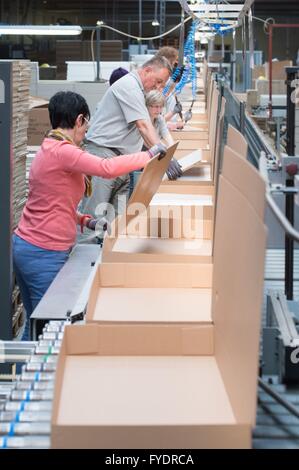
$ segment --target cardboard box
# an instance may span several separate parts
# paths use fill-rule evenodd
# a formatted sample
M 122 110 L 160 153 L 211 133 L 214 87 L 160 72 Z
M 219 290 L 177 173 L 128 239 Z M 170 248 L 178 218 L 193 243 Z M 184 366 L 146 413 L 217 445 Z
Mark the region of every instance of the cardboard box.
M 195 326 L 202 330 L 201 340 L 197 346 L 202 354 L 213 354 L 211 303 L 212 265 L 194 265 L 180 264 L 176 265 L 170 264 L 136 263 L 120 263 L 112 264 L 102 263 L 98 268 L 91 288 L 86 317 L 86 321 L 112 325 L 141 325 L 156 326 L 159 332 L 159 326 L 178 327 L 185 329 Z
M 211 263 L 212 245 L 211 240 L 201 239 L 193 239 L 189 240 L 181 239 L 164 239 L 157 237 L 144 237 L 144 228 L 139 226 L 143 223 L 142 215 L 144 212 L 146 221 L 146 212 L 149 205 L 160 184 L 165 171 L 172 156 L 175 151 L 177 143 L 168 149 L 167 156 L 160 160 L 157 158 L 151 160 L 146 167 L 141 176 L 130 199 L 125 213 L 114 221 L 111 228 L 111 234 L 106 236 L 104 240 L 102 258 L 104 262 L 172 262 L 195 263 L 200 262 Z
M 41 145 L 46 132 L 51 129 L 48 108 L 48 102 L 43 99 L 35 97 L 31 97 L 30 102 L 29 120 L 28 131 L 28 145 L 31 146 L 37 145 Z
M 147 234 L 149 236 L 157 236 L 163 238 L 178 238 L 187 239 L 196 238 L 211 239 L 213 234 L 213 197 L 209 195 L 204 195 L 200 196 L 192 193 L 181 194 L 169 193 L 157 193 L 153 198 L 150 204 L 148 212 L 148 219 L 150 223 Z
M 272 61 L 272 79 L 275 80 L 286 80 L 286 72 L 285 68 L 293 66 L 293 61 L 291 60 L 286 60 L 282 61 Z M 269 79 L 269 64 L 267 61 L 265 64 L 265 70 L 266 78 Z
M 195 329 L 189 329 L 179 342 L 177 335 L 168 331 L 167 343 L 172 345 L 172 352 L 164 354 L 165 347 L 162 341 L 158 341 L 154 330 L 140 328 L 135 333 L 128 328 L 92 325 L 66 327 L 57 368 L 52 419 L 51 440 L 51 448 L 100 448 L 109 449 L 156 448 L 171 449 L 230 447 L 248 447 L 250 443 L 250 427 L 245 425 L 238 426 L 215 357 L 196 354 L 196 347 L 198 340 Z M 143 354 L 145 343 L 148 347 L 148 352 Z M 190 353 L 190 344 L 195 350 Z

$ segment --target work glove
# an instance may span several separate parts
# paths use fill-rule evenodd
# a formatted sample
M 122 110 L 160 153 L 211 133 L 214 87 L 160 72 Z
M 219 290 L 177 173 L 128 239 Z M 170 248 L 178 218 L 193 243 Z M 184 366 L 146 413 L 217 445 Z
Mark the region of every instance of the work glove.
M 149 149 L 148 148 L 148 152 L 151 158 L 159 154 L 159 156 L 158 160 L 160 160 L 165 157 L 167 151 L 167 147 L 163 144 L 161 143 L 157 143 L 159 144 L 156 144 Z
M 105 232 L 107 231 L 110 236 L 111 230 L 111 225 L 109 221 L 104 217 L 103 217 L 99 219 L 89 219 L 86 223 L 86 227 L 91 230 L 94 231 L 98 232 L 97 235 L 100 236 L 100 234 L 103 238 Z
M 91 218 L 89 219 L 88 219 L 86 223 L 86 227 L 91 230 L 95 231 L 96 227 L 96 225 L 98 221 L 99 220 Z
M 178 101 L 177 101 L 174 107 L 173 112 L 173 113 L 178 114 L 182 113 L 182 104 Z
M 192 116 L 192 112 L 193 111 L 189 110 L 187 111 L 186 111 L 184 115 L 184 120 L 186 124 L 190 119 L 191 121 Z
M 173 158 L 170 162 L 168 169 L 166 171 L 167 176 L 169 180 L 175 180 L 183 174 L 181 167 L 181 166 L 176 159 Z

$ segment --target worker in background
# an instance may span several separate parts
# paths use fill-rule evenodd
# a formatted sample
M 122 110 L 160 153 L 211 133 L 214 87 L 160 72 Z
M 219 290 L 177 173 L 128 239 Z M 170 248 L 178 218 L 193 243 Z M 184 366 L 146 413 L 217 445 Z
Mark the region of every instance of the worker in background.
M 149 91 L 155 89 L 162 91 L 172 71 L 168 61 L 163 57 L 154 57 L 145 63 L 136 71 L 131 72 L 120 79 L 109 88 L 98 105 L 85 139 L 88 152 L 108 158 L 129 153 L 140 151 L 144 142 L 148 148 L 156 144 L 160 144 L 160 140 L 152 124 L 145 102 L 144 94 Z M 94 193 L 90 198 L 84 197 L 79 208 L 82 213 L 89 213 L 103 222 L 103 232 L 114 217 L 124 212 L 128 198 L 130 182 L 129 174 L 109 181 L 98 177 L 93 178 Z M 171 174 L 176 178 L 181 175 L 181 167 L 174 158 L 170 163 Z M 108 208 L 109 203 L 113 205 L 114 209 L 109 215 Z
M 120 67 L 116 69 L 111 73 L 109 80 L 109 85 L 111 86 L 118 80 L 124 76 L 129 73 L 127 70 L 121 67 Z
M 18 226 L 13 236 L 13 259 L 15 273 L 28 319 L 54 279 L 67 260 L 76 238 L 76 224 L 80 225 L 82 230 L 86 227 L 94 230 L 96 221 L 89 215 L 83 215 L 77 212 L 77 206 L 85 191 L 88 195 L 91 191 L 90 180 L 86 175 L 94 175 L 109 179 L 119 177 L 131 171 L 143 168 L 152 156 L 159 153 L 160 145 L 155 145 L 145 152 L 138 152 L 111 159 L 99 158 L 82 150 L 80 146 L 87 130 L 90 114 L 85 98 L 73 92 L 58 92 L 49 101 L 49 112 L 52 129 L 45 138 L 31 165 L 29 180 L 29 195 Z M 29 329 L 27 320 L 22 340 L 29 340 Z
M 164 95 L 160 92 L 156 90 L 152 90 L 146 94 L 145 99 L 146 103 L 152 123 L 156 130 L 158 135 L 163 142 L 168 146 L 173 145 L 174 141 L 168 129 L 164 116 L 162 115 L 163 109 L 165 105 L 165 99 Z M 168 175 L 169 179 L 171 179 L 171 175 Z
M 181 129 L 185 126 L 182 120 L 178 120 L 177 115 L 182 116 L 182 106 L 178 99 L 173 94 L 169 94 L 166 97 L 164 116 L 167 125 L 170 130 Z M 156 53 L 156 57 L 165 57 L 169 62 L 174 72 L 178 65 L 178 51 L 173 47 L 168 46 L 164 46 Z M 171 93 L 173 87 L 171 87 L 170 92 Z M 171 80 L 171 77 L 168 79 Z

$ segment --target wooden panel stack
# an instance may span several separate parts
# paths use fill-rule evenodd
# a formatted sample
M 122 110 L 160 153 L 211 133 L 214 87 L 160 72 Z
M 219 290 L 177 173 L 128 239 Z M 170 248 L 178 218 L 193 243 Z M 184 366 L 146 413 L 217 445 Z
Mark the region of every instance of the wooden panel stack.
M 23 61 L 13 61 L 13 101 L 12 112 L 13 116 L 12 127 L 13 159 L 13 197 L 12 230 L 15 229 L 19 221 L 26 198 L 26 165 L 27 143 L 27 134 L 29 111 L 29 96 L 30 74 L 30 67 L 29 62 Z
M 19 221 L 26 199 L 27 188 L 26 181 L 26 166 L 27 144 L 27 134 L 29 114 L 29 91 L 31 70 L 29 61 L 14 61 L 12 66 L 13 72 L 12 86 L 13 92 L 12 115 L 12 147 L 13 169 L 12 213 L 12 231 L 15 229 Z M 12 311 L 13 333 L 14 337 L 18 336 L 19 330 L 23 321 L 23 307 L 20 296 L 19 289 L 14 279 L 13 285 L 12 304 Z

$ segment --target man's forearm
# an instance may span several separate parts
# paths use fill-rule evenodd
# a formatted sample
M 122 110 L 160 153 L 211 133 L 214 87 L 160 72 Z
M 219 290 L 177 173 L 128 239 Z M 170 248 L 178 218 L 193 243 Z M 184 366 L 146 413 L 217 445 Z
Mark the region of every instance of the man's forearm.
M 160 140 L 155 129 L 150 121 L 142 120 L 138 120 L 137 122 L 136 120 L 136 125 L 140 133 L 141 134 L 145 144 L 148 148 L 160 142 Z
M 170 120 L 170 119 L 176 114 L 171 111 L 170 111 L 164 115 L 164 118 L 166 122 Z

